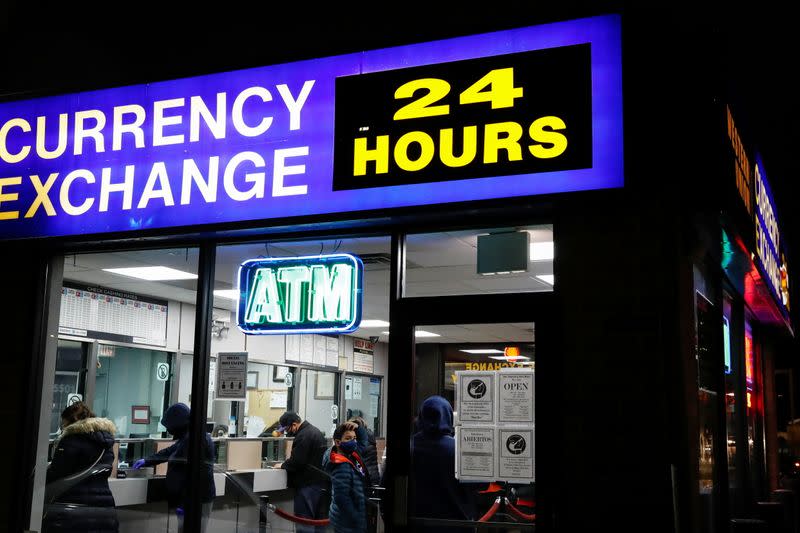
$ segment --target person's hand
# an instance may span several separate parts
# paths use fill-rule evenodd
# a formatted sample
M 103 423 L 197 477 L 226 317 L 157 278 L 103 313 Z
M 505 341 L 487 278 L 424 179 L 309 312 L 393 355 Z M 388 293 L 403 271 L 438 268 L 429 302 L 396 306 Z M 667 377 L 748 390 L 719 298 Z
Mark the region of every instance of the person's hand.
M 350 431 L 356 431 L 358 427 L 358 424 L 354 422 L 350 421 L 344 423 L 345 430 Z
M 140 469 L 145 464 L 145 460 L 143 459 L 139 459 L 134 462 L 132 466 L 133 469 Z
M 273 465 L 272 464 L 272 468 L 277 469 L 283 468 L 282 467 L 282 462 L 280 462 Z

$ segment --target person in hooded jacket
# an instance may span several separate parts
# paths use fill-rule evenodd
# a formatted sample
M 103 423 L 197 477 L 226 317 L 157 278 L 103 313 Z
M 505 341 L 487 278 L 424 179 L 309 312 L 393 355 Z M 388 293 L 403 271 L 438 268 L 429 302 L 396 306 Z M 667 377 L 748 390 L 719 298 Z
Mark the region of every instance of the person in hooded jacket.
M 365 464 L 357 451 L 356 424 L 348 421 L 336 427 L 333 435 L 334 445 L 326 450 L 322 460 L 324 469 L 331 476 L 332 492 L 329 514 L 330 524 L 336 533 L 367 533 L 367 518 L 365 484 L 368 476 Z
M 189 425 L 191 413 L 190 409 L 185 403 L 177 403 L 170 406 L 165 412 L 160 423 L 177 439 L 172 445 L 146 458 L 137 460 L 133 465 L 134 470 L 146 466 L 153 466 L 164 462 L 168 463 L 165 482 L 168 498 L 168 504 L 170 508 L 175 510 L 178 518 L 178 532 L 183 531 L 183 512 L 187 507 L 189 471 L 190 466 L 187 462 L 189 443 Z M 213 475 L 213 467 L 215 460 L 214 447 L 209 434 L 205 433 L 204 459 L 202 467 L 204 474 L 202 491 L 202 529 L 206 529 L 216 491 Z
M 462 484 L 455 478 L 455 443 L 453 425 L 453 410 L 448 400 L 441 396 L 434 395 L 427 398 L 420 407 L 417 422 L 418 431 L 411 436 L 411 492 L 410 507 L 411 517 L 460 520 L 474 520 L 474 484 Z M 459 531 L 453 528 L 417 527 L 416 531 Z
M 114 500 L 108 481 L 114 461 L 113 445 L 116 428 L 112 421 L 105 418 L 98 418 L 84 402 L 77 402 L 64 409 L 61 415 L 62 432 L 55 445 L 55 451 L 46 476 L 48 486 L 46 498 L 50 503 L 45 510 L 42 530 L 49 533 L 62 532 L 78 533 L 83 532 L 116 533 L 119 529 Z M 71 509 L 59 504 L 79 504 L 87 507 Z

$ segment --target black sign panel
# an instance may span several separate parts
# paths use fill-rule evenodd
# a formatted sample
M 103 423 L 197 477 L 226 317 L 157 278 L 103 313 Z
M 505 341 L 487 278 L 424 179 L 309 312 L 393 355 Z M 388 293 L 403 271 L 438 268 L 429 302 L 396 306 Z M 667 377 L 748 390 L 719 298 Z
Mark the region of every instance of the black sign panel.
M 334 156 L 334 190 L 341 190 L 497 176 L 527 174 L 592 167 L 591 53 L 590 44 L 578 45 L 337 78 Z

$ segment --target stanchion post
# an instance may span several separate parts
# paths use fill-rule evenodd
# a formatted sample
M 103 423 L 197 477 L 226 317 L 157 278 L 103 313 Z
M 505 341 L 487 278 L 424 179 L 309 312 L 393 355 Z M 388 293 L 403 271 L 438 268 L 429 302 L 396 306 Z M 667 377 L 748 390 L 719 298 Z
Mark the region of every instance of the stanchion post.
M 259 498 L 259 533 L 265 533 L 269 528 L 269 523 L 267 517 L 267 512 L 269 508 L 269 495 L 261 495 Z

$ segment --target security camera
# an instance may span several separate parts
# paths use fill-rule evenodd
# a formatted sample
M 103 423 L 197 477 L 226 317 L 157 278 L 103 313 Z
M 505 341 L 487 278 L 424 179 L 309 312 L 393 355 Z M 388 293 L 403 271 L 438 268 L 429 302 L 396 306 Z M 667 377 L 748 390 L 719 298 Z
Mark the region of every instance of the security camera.
M 375 343 L 377 343 L 379 340 L 379 336 L 370 336 L 369 338 L 370 342 Z

